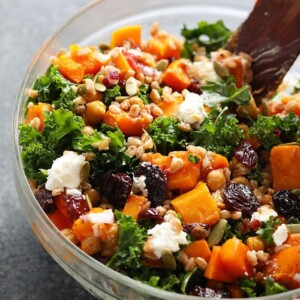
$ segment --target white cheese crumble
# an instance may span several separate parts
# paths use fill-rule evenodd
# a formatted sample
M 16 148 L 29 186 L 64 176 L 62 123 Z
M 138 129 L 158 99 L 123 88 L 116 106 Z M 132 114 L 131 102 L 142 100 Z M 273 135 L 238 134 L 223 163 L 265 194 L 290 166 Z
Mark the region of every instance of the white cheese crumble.
M 71 189 L 67 188 L 66 191 L 66 195 L 82 195 L 82 193 L 80 189 Z
M 274 242 L 276 246 L 281 246 L 287 240 L 288 236 L 288 230 L 286 225 L 285 224 L 281 224 L 272 235 L 273 239 Z
M 215 81 L 219 79 L 219 77 L 215 71 L 213 66 L 213 62 L 209 60 L 207 61 L 202 61 L 194 62 L 194 64 L 195 68 L 201 79 L 201 82 L 205 83 L 207 81 Z
M 137 193 L 137 192 L 141 191 L 144 197 L 148 197 L 148 189 L 146 187 L 146 182 L 145 184 L 146 176 L 142 175 L 138 177 L 133 177 L 133 184 L 132 186 L 133 192 Z
M 269 221 L 270 217 L 274 217 L 278 216 L 277 212 L 272 209 L 269 205 L 263 205 L 258 208 L 257 212 L 255 212 L 252 214 L 251 221 L 256 220 L 260 221 L 261 222 L 265 222 Z
M 175 231 L 173 226 L 172 223 L 168 222 L 164 222 L 162 223 L 157 225 L 153 228 L 147 231 L 148 234 L 153 236 L 151 242 L 153 246 L 154 250 L 154 252 L 157 258 L 161 258 L 164 250 L 169 250 L 173 252 L 175 252 L 179 250 L 179 245 L 183 244 L 187 244 L 187 234 L 181 230 L 179 233 Z
M 114 214 L 111 209 L 107 209 L 102 212 L 93 213 L 89 213 L 84 215 L 81 215 L 80 218 L 83 222 L 98 223 L 110 224 L 114 223 Z
M 56 159 L 53 163 L 51 169 L 48 170 L 48 174 L 47 181 L 45 186 L 47 190 L 52 190 L 65 188 L 74 189 L 78 188 L 81 182 L 80 171 L 83 166 L 84 166 L 85 162 L 85 157 L 74 152 L 66 151 L 63 156 Z
M 201 124 L 204 120 L 207 115 L 207 114 L 204 108 L 203 97 L 202 99 L 200 95 L 193 93 L 188 93 L 184 101 L 180 104 L 179 108 L 178 115 L 179 120 L 185 123 L 192 124 L 197 123 Z

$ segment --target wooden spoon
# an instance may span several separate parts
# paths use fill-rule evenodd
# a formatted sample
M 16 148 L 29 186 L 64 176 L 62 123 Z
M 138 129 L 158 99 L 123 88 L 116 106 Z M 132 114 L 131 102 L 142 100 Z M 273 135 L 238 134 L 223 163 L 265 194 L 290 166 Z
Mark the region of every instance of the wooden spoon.
M 253 93 L 258 103 L 261 98 L 271 92 L 274 92 L 290 68 L 300 52 L 300 0 L 258 0 L 255 5 L 253 10 L 245 21 L 232 36 L 224 48 L 236 53 L 244 52 L 250 55 L 253 59 L 252 67 L 253 73 L 253 80 L 251 84 L 253 89 Z

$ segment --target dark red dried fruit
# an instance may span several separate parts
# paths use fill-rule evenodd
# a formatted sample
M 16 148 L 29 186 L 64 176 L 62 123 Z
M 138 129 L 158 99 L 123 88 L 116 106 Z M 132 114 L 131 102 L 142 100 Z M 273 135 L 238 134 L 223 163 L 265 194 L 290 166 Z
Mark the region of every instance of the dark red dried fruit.
M 276 192 L 273 196 L 273 203 L 275 208 L 278 213 L 286 218 L 290 218 L 293 217 L 299 219 L 300 219 L 300 196 L 297 195 L 288 190 L 283 190 Z
M 209 226 L 205 224 L 199 223 L 187 223 L 189 224 L 185 224 L 183 228 L 183 231 L 189 234 L 195 227 L 200 226 L 204 229 L 207 230 L 209 229 Z
M 141 218 L 146 219 L 150 219 L 159 223 L 163 222 L 163 218 L 162 217 L 157 210 L 158 209 L 153 208 L 149 208 L 149 209 L 144 210 L 139 213 L 138 217 L 139 219 Z
M 194 291 L 193 289 L 192 295 L 201 297 L 210 298 L 228 298 L 230 297 L 230 293 L 227 291 L 223 289 L 216 289 L 216 290 L 199 286 L 195 286 Z
M 148 200 L 151 201 L 151 206 L 154 207 L 161 205 L 162 205 L 165 199 L 167 188 L 167 178 L 165 173 L 157 166 L 147 162 L 144 162 L 138 166 L 134 172 L 134 176 L 136 177 L 145 176 L 146 178 L 145 180 L 146 188 L 148 191 Z
M 82 194 L 66 195 L 67 194 L 63 195 L 63 198 L 65 202 L 67 210 L 67 213 L 71 220 L 73 221 L 77 220 L 80 216 L 86 214 L 89 210 L 88 204 L 86 200 L 84 198 Z
M 223 192 L 225 205 L 226 205 L 227 209 L 234 211 L 241 211 L 243 217 L 249 217 L 256 211 L 259 206 L 259 202 L 250 187 L 240 183 L 231 183 L 225 187 Z
M 53 195 L 52 197 L 52 192 L 46 189 L 44 185 L 42 186 L 41 186 L 35 191 L 34 195 L 37 201 L 41 207 L 46 213 L 50 213 L 54 212 L 55 209 Z
M 100 192 L 106 197 L 109 202 L 117 208 L 123 208 L 129 195 L 131 191 L 132 185 L 132 180 L 129 175 L 128 175 L 124 173 L 108 173 L 110 174 L 105 174 L 102 179 L 100 185 Z
M 250 143 L 244 141 L 244 142 L 241 143 L 235 151 L 235 156 L 239 162 L 247 166 L 247 167 L 251 167 L 255 166 L 258 162 L 258 156 L 256 152 Z

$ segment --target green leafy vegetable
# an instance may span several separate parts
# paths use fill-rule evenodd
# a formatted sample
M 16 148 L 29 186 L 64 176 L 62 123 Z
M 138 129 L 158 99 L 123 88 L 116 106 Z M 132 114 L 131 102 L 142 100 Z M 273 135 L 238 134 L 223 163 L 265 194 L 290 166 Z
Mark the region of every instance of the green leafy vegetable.
M 198 163 L 199 161 L 199 157 L 191 154 L 188 154 L 187 158 L 189 158 L 187 159 L 193 163 Z
M 272 215 L 269 220 L 266 222 L 262 222 L 261 226 L 256 232 L 264 241 L 267 246 L 273 245 L 274 244 L 273 237 L 274 236 L 272 236 L 275 231 L 275 226 L 279 225 L 281 223 L 280 220 L 274 220 L 274 218 Z
M 163 153 L 161 154 L 167 155 L 170 151 L 184 149 L 186 145 L 186 138 L 184 133 L 179 129 L 178 125 L 178 121 L 173 117 L 164 117 L 159 117 L 149 126 L 148 131 L 149 134 L 153 140 L 157 148 L 158 152 Z
M 278 116 L 268 117 L 259 115 L 256 122 L 252 126 L 249 131 L 250 136 L 256 135 L 258 139 L 263 148 L 270 150 L 273 146 L 284 143 L 292 142 L 296 140 L 300 137 L 300 118 L 292 111 L 287 117 L 281 118 Z
M 94 131 L 91 135 L 89 134 L 84 134 L 80 133 L 73 138 L 72 143 L 72 148 L 75 150 L 83 152 L 86 151 L 95 151 L 102 144 L 107 145 L 107 143 L 109 139 L 109 137 L 108 137 L 102 133 L 97 131 L 98 130 L 94 130 Z
M 94 185 L 99 185 L 99 182 L 103 174 L 109 171 L 114 172 L 121 172 L 130 171 L 138 164 L 138 160 L 131 157 L 125 153 L 126 147 L 126 143 L 124 135 L 119 128 L 114 128 L 107 125 L 102 125 L 101 130 L 102 134 L 107 135 L 110 139 L 109 150 L 99 151 L 96 152 L 96 155 L 91 166 L 90 178 L 90 182 Z
M 184 47 L 183 52 L 182 50 L 181 56 L 186 58 L 193 59 L 194 55 L 194 50 L 195 46 L 205 47 L 207 53 L 214 51 L 222 47 L 227 41 L 231 34 L 231 32 L 224 24 L 222 20 L 220 20 L 215 23 L 209 23 L 205 21 L 199 22 L 197 27 L 192 29 L 188 29 L 185 25 L 181 31 L 181 35 L 185 38 Z
M 293 94 L 296 94 L 300 92 L 300 79 L 299 79 L 296 85 L 297 86 L 294 86 Z
M 119 85 L 117 85 L 110 88 L 107 88 L 104 93 L 103 101 L 108 107 L 111 103 L 111 102 L 115 100 L 115 97 L 121 96 L 121 89 Z
M 72 112 L 64 109 L 59 109 L 52 112 L 45 112 L 45 127 L 42 133 L 28 125 L 20 124 L 19 129 L 20 133 L 19 138 L 20 145 L 23 147 L 22 154 L 22 161 L 24 166 L 24 170 L 28 178 L 32 179 L 36 179 L 38 183 L 42 183 L 46 178 L 45 173 L 41 172 L 41 169 L 49 169 L 55 159 L 62 155 L 63 152 L 72 139 L 74 135 L 79 134 L 84 122 L 82 118 L 74 115 Z
M 286 220 L 287 224 L 300 224 L 300 219 L 299 219 L 295 217 L 290 217 L 287 221 Z
M 250 279 L 246 278 L 239 281 L 239 284 L 241 288 L 245 293 L 248 297 L 255 297 L 257 296 L 256 289 L 256 284 L 252 278 Z
M 108 267 L 119 270 L 136 270 L 142 267 L 141 257 L 143 244 L 147 236 L 146 231 L 142 228 L 140 228 L 136 221 L 130 216 L 125 215 L 118 211 L 115 211 L 115 215 L 119 225 L 119 236 L 117 249 L 114 255 L 107 264 Z
M 233 155 L 233 151 L 235 147 L 239 144 L 241 140 L 245 138 L 244 132 L 238 125 L 239 121 L 231 115 L 220 113 L 218 117 L 214 120 L 213 116 L 212 114 L 204 120 L 199 129 L 191 131 L 190 136 L 189 143 L 197 146 L 201 146 L 208 150 L 221 154 L 229 158 Z
M 206 85 L 201 87 L 203 91 L 209 94 L 216 94 L 224 97 L 223 98 L 215 97 L 206 99 L 204 104 L 211 106 L 216 105 L 214 104 L 219 104 L 223 107 L 230 104 L 234 103 L 237 105 L 241 105 L 245 106 L 249 104 L 251 97 L 250 91 L 248 86 L 244 86 L 240 88 L 236 88 L 234 77 L 230 77 L 226 80 L 210 81 Z
M 178 286 L 180 282 L 180 279 L 174 274 L 168 271 L 162 269 L 162 270 L 145 267 L 144 267 L 140 270 L 138 275 L 135 274 L 134 277 L 135 280 L 138 280 L 153 287 L 155 287 L 164 290 L 171 291 L 175 291 Z
M 65 145 L 69 145 L 73 137 L 69 134 L 75 131 L 79 131 L 85 124 L 83 119 L 79 116 L 74 115 L 71 111 L 64 109 L 59 109 L 52 112 L 45 112 L 45 126 L 43 134 L 46 138 L 48 143 L 49 143 L 55 148 L 61 148 Z
M 149 85 L 146 84 L 142 84 L 139 88 L 139 92 L 137 96 L 140 97 L 145 105 L 149 104 L 151 102 L 150 95 L 150 90 Z
M 75 84 L 69 81 L 62 76 L 59 71 L 57 66 L 51 65 L 48 69 L 45 75 L 40 76 L 35 82 L 33 86 L 33 90 L 37 90 L 38 94 L 37 98 L 28 98 L 27 103 L 31 102 L 35 103 L 42 102 L 51 103 L 55 109 L 59 108 L 72 109 L 73 105 L 73 101 L 76 97 L 73 88 Z
M 288 289 L 276 282 L 275 282 L 273 278 L 268 277 L 264 279 L 265 289 L 265 291 L 264 295 L 269 296 L 267 295 L 272 295 L 282 293 L 288 291 Z

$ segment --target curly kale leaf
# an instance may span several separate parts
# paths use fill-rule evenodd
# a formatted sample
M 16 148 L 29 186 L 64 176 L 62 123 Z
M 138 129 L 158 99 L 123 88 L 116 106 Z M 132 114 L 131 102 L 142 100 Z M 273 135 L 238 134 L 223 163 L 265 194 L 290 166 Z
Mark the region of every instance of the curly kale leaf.
M 146 84 L 142 84 L 139 88 L 139 92 L 137 96 L 140 97 L 145 105 L 149 104 L 151 102 L 150 95 L 150 91 L 151 91 L 149 87 L 150 86 Z
M 234 103 L 237 105 L 247 106 L 250 102 L 251 96 L 248 86 L 244 86 L 238 89 L 236 86 L 234 77 L 230 77 L 226 80 L 208 81 L 207 84 L 201 87 L 202 89 L 208 96 L 204 103 L 207 105 L 212 106 L 216 104 L 220 104 L 223 107 L 230 105 Z M 219 95 L 223 97 L 209 97 L 209 94 Z
M 194 55 L 194 44 L 201 47 L 205 47 L 207 53 L 214 51 L 222 47 L 227 41 L 231 34 L 231 32 L 224 24 L 222 20 L 220 20 L 215 23 L 209 23 L 205 21 L 198 22 L 197 27 L 192 29 L 188 29 L 185 25 L 181 31 L 181 35 L 185 38 L 184 47 L 181 56 L 186 58 L 193 59 Z
M 157 151 L 165 155 L 166 155 L 171 151 L 177 150 L 184 149 L 186 145 L 186 137 L 184 133 L 178 128 L 179 122 L 173 117 L 164 117 L 159 117 L 149 126 L 147 131 L 153 140 L 157 148 Z
M 37 97 L 33 98 L 28 98 L 27 103 L 31 102 L 35 103 L 42 102 L 51 103 L 55 109 L 59 108 L 63 108 L 71 110 L 73 106 L 73 101 L 76 97 L 76 96 L 72 87 L 76 85 L 69 81 L 62 76 L 58 69 L 58 66 L 51 65 L 48 69 L 45 75 L 40 76 L 35 82 L 32 88 L 38 92 Z
M 180 280 L 176 275 L 171 273 L 171 272 L 164 270 L 160 270 L 151 268 L 143 267 L 143 268 L 139 273 L 139 274 L 134 276 L 134 279 L 140 281 L 153 287 L 155 287 L 163 290 L 172 291 L 176 291 L 176 287 L 178 287 Z
M 59 109 L 52 112 L 45 112 L 45 126 L 43 134 L 46 138 L 47 142 L 50 143 L 53 148 L 62 148 L 65 146 L 69 145 L 72 139 L 73 135 L 72 133 L 77 132 L 85 125 L 84 120 L 79 116 L 75 116 L 71 111 L 64 109 Z
M 282 293 L 288 291 L 288 289 L 276 282 L 275 282 L 273 278 L 268 277 L 264 279 L 265 289 L 265 291 L 264 295 L 269 296 L 267 295 L 272 295 Z
M 110 139 L 109 149 L 102 151 L 97 151 L 96 155 L 91 164 L 90 181 L 93 185 L 99 185 L 100 180 L 104 173 L 109 172 L 123 172 L 132 171 L 133 167 L 139 162 L 125 153 L 126 147 L 126 143 L 124 134 L 122 133 L 120 129 L 111 127 L 106 125 L 102 125 L 101 129 L 102 134 L 107 135 Z
M 37 130 L 33 128 L 29 125 L 25 125 L 21 124 L 19 127 L 20 135 L 19 140 L 20 144 L 23 148 L 21 155 L 25 173 L 28 178 L 35 179 L 39 184 L 45 180 L 45 175 L 39 169 L 47 169 L 51 167 L 53 160 L 57 158 L 55 151 L 50 147 L 49 148 L 45 146 L 45 139 L 43 135 Z
M 245 138 L 244 132 L 238 125 L 239 121 L 231 115 L 222 113 L 214 120 L 211 116 L 207 117 L 201 125 L 199 129 L 191 131 L 190 136 L 188 143 L 198 146 L 201 146 L 208 150 L 218 153 L 225 156 L 229 158 L 233 155 L 233 151 L 235 147 L 239 144 L 241 140 Z
M 273 238 L 273 234 L 275 231 L 275 227 L 281 223 L 280 220 L 274 220 L 274 218 L 272 215 L 269 220 L 266 222 L 262 222 L 261 226 L 256 232 L 264 241 L 267 246 L 270 246 L 274 244 Z
M 46 112 L 45 127 L 43 132 L 39 132 L 37 129 L 33 128 L 29 125 L 21 124 L 19 127 L 19 144 L 23 147 L 21 156 L 24 167 L 24 170 L 28 178 L 35 179 L 41 184 L 45 179 L 45 175 L 41 171 L 41 169 L 49 169 L 55 159 L 62 155 L 62 154 L 65 149 L 65 145 L 72 139 L 73 135 L 80 133 L 80 130 L 84 123 L 82 118 L 74 115 L 72 112 L 64 109 L 59 109 L 52 112 Z
M 249 131 L 250 136 L 256 136 L 264 149 L 269 150 L 274 146 L 284 143 L 293 142 L 300 138 L 300 118 L 292 112 L 284 118 L 280 118 L 279 116 L 268 117 L 259 115 L 256 122 L 252 126 Z
M 238 282 L 241 288 L 249 298 L 252 297 L 256 297 L 257 295 L 256 289 L 257 285 L 255 281 L 254 281 L 252 277 L 251 279 L 245 278 L 246 279 L 242 279 Z
M 108 140 L 109 138 L 101 133 L 95 130 L 94 131 L 91 135 L 87 134 L 79 134 L 75 136 L 72 140 L 72 147 L 74 150 L 82 152 L 87 151 L 95 151 L 102 145 L 106 145 L 108 144 Z
M 124 270 L 126 273 L 126 270 L 130 271 L 140 269 L 143 265 L 141 260 L 142 250 L 143 244 L 147 237 L 147 233 L 143 228 L 139 227 L 138 223 L 130 216 L 125 215 L 118 211 L 115 211 L 115 216 L 117 220 L 119 227 L 119 237 L 117 249 L 115 253 L 112 258 L 108 261 L 107 266 L 120 271 Z
M 119 85 L 116 85 L 112 87 L 106 89 L 104 93 L 103 101 L 108 107 L 115 99 L 115 97 L 121 96 L 121 89 Z

